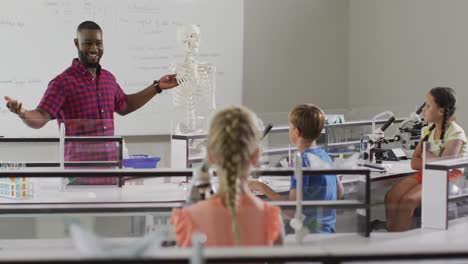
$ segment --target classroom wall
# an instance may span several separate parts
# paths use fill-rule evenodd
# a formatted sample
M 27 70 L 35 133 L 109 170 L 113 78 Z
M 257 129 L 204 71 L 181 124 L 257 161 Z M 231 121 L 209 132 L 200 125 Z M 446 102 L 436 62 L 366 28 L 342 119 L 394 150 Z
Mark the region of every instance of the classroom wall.
M 244 80 L 242 89 L 243 99 L 243 104 L 253 110 L 267 122 L 272 122 L 278 125 L 287 125 L 287 113 L 291 107 L 300 102 L 306 103 L 311 102 L 316 103 L 331 111 L 339 111 L 348 108 L 348 46 L 349 0 L 246 0 L 245 5 L 244 16 L 244 66 L 243 70 Z M 130 153 L 147 153 L 152 149 L 158 149 L 163 151 L 158 153 L 162 158 L 161 166 L 167 166 L 170 143 L 163 137 L 149 137 L 143 138 L 133 137 L 126 139 L 129 145 Z M 284 134 L 287 142 L 287 134 Z
M 315 102 L 330 108 L 346 107 L 348 95 L 347 85 L 348 81 L 348 54 L 347 32 L 348 14 L 348 0 L 290 0 L 286 1 L 278 0 L 247 0 L 245 4 L 245 12 L 244 23 L 245 27 L 244 52 L 244 86 L 238 88 L 243 90 L 243 100 L 244 104 L 260 114 L 273 112 L 278 114 L 280 118 L 275 124 L 285 124 L 287 120 L 286 112 L 295 104 L 299 102 Z M 130 153 L 143 153 L 160 156 L 162 160 L 160 166 L 169 167 L 170 145 L 168 136 L 136 136 L 126 138 Z M 38 152 L 32 151 L 31 156 L 37 156 Z M 131 114 L 125 118 L 132 118 Z
M 390 0 L 256 0 L 245 2 L 244 35 L 244 74 L 243 103 L 269 122 L 278 120 L 278 125 L 287 123 L 287 113 L 293 105 L 302 102 L 316 103 L 329 112 L 342 112 L 348 119 L 369 119 L 382 111 L 392 111 L 397 117 L 406 117 L 423 103 L 425 93 L 431 88 L 437 86 L 449 86 L 455 88 L 458 100 L 457 121 L 466 127 L 468 123 L 467 107 L 462 102 L 467 95 L 468 71 L 468 20 L 468 1 L 464 0 Z
M 431 88 L 437 86 L 450 86 L 456 89 L 458 100 L 458 121 L 467 128 L 468 124 L 467 108 L 462 99 L 467 98 L 468 70 L 468 17 L 465 13 L 468 9 L 468 1 L 464 0 L 350 0 L 350 29 L 349 102 L 351 108 L 371 110 L 389 110 L 409 113 L 414 110 L 416 104 L 421 104 L 424 100 L 425 93 Z
M 245 105 L 259 114 L 279 112 L 287 112 L 295 105 L 299 103 L 315 103 L 327 109 L 348 108 L 348 42 L 349 0 L 256 0 L 254 1 L 245 1 L 244 46 L 244 74 L 243 101 Z
M 287 111 L 298 102 L 314 102 L 326 109 L 344 109 L 345 113 L 357 119 L 368 119 L 377 113 L 386 110 L 391 110 L 398 116 L 405 116 L 423 102 L 425 92 L 432 87 L 442 85 L 455 87 L 458 95 L 458 119 L 464 126 L 468 126 L 467 109 L 462 103 L 468 92 L 464 85 L 468 82 L 468 51 L 468 18 L 465 14 L 468 9 L 468 1 L 462 0 L 391 0 L 247 0 L 245 4 L 245 17 L 243 103 L 259 114 L 272 113 L 280 116 L 281 124 L 285 124 Z M 145 137 L 128 137 L 130 153 L 146 153 L 161 156 L 163 166 L 169 166 L 170 145 L 168 136 L 149 136 Z

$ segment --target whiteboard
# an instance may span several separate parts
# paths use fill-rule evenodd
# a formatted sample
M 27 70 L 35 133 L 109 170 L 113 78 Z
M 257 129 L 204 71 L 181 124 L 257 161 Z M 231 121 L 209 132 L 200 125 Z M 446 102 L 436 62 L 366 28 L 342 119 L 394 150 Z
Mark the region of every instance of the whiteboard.
M 76 35 L 76 28 L 82 21 L 91 20 L 99 24 L 103 30 L 104 54 L 101 60 L 101 66 L 115 75 L 119 84 L 127 94 L 139 91 L 169 72 L 171 63 L 182 63 L 184 52 L 177 42 L 176 35 L 177 26 L 183 24 L 197 24 L 201 26 L 202 38 L 198 60 L 217 66 L 216 85 L 216 103 L 218 108 L 231 104 L 241 104 L 242 98 L 243 33 L 244 0 L 238 0 L 0 0 L 0 30 L 2 37 L 0 44 L 0 89 L 2 97 L 2 107 L 0 113 L 0 136 L 58 136 L 58 127 L 55 119 L 38 131 L 27 127 L 15 116 L 5 109 L 3 96 L 7 95 L 23 102 L 26 109 L 36 108 L 50 81 L 68 67 L 77 54 L 73 41 Z M 124 117 L 115 114 L 115 135 L 151 135 L 170 134 L 172 121 L 180 114 L 172 105 L 171 91 L 166 91 L 154 98 L 141 109 Z

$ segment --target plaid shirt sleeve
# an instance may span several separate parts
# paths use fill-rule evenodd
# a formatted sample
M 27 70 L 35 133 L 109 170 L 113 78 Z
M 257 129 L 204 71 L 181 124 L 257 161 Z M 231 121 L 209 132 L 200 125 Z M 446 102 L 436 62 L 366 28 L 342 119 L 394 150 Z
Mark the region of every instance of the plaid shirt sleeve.
M 116 82 L 115 90 L 114 105 L 114 112 L 119 112 L 125 108 L 127 104 L 127 100 L 128 96 L 124 92 L 118 83 Z
M 63 85 L 61 80 L 56 78 L 52 80 L 49 84 L 47 89 L 38 106 L 38 108 L 44 109 L 50 114 L 53 119 L 56 119 L 59 113 L 66 98 L 66 94 L 65 85 Z

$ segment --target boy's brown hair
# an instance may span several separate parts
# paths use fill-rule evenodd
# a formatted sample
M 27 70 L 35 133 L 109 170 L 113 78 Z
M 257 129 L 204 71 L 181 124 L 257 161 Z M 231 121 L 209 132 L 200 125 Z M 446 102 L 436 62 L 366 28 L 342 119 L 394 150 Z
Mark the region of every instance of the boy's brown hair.
M 320 136 L 325 124 L 325 114 L 318 106 L 311 104 L 301 104 L 294 107 L 291 111 L 289 115 L 289 120 L 292 125 L 299 130 L 301 137 L 308 140 L 317 140 L 319 136 Z

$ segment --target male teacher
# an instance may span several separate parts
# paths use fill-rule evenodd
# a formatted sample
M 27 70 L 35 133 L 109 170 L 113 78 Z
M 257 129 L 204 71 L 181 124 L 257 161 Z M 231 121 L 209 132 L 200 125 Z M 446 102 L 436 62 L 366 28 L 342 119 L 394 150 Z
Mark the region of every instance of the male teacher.
M 73 40 L 78 52 L 78 57 L 73 60 L 71 66 L 51 81 L 43 97 L 35 110 L 25 110 L 20 102 L 5 95 L 7 109 L 19 116 L 25 124 L 32 128 L 38 129 L 42 127 L 51 119 L 57 119 L 58 123 L 65 123 L 66 136 L 114 136 L 114 111 L 123 116 L 129 114 L 145 105 L 151 98 L 167 89 L 175 88 L 178 84 L 175 75 L 166 75 L 139 92 L 127 95 L 118 84 L 115 77 L 108 71 L 102 68 L 99 63 L 104 51 L 103 44 L 103 33 L 99 25 L 91 21 L 85 21 L 77 27 L 77 37 Z M 65 161 L 102 161 L 117 160 L 117 154 L 115 144 L 75 143 L 66 145 L 65 156 Z M 106 178 L 77 178 L 75 184 L 116 184 L 117 180 L 114 176 Z

